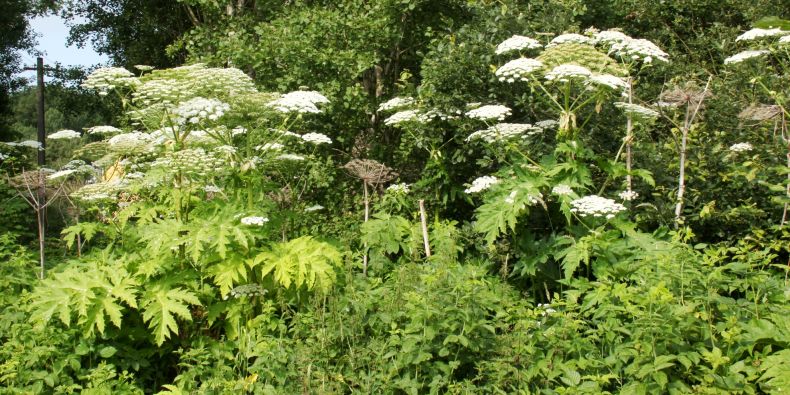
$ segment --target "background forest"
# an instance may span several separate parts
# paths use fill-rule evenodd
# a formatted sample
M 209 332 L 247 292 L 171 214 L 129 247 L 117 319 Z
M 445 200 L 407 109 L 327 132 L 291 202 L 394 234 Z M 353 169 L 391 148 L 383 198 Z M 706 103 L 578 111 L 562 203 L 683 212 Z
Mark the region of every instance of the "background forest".
M 790 137 L 787 123 L 790 89 L 790 10 L 782 0 L 431 0 L 258 1 L 254 0 L 80 0 L 60 1 L 4 0 L 0 24 L 0 251 L 0 393 L 172 394 L 301 393 L 785 394 L 790 392 Z M 36 165 L 36 90 L 18 77 L 21 51 L 35 43 L 26 18 L 52 13 L 89 22 L 73 25 L 69 39 L 109 55 L 112 64 L 89 70 L 52 67 L 47 90 L 45 167 Z

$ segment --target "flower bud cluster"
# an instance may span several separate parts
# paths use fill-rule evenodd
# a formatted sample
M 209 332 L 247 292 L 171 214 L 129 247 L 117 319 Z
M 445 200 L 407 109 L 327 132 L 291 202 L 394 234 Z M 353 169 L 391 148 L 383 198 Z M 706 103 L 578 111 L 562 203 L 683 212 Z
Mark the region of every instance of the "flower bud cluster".
M 80 133 L 73 130 L 64 129 L 51 134 L 47 138 L 52 140 L 63 139 L 77 139 L 81 137 Z
M 384 112 L 392 110 L 396 110 L 411 106 L 415 103 L 414 98 L 410 97 L 395 97 L 379 105 L 378 110 L 380 112 Z
M 283 95 L 277 99 L 267 103 L 267 106 L 271 107 L 280 112 L 287 113 L 320 113 L 320 111 L 316 104 L 324 104 L 330 102 L 327 98 L 319 93 L 314 91 L 294 91 Z
M 138 153 L 145 150 L 149 145 L 152 140 L 151 135 L 138 131 L 134 131 L 136 132 L 124 133 L 114 136 L 107 141 L 111 150 L 125 154 Z
M 588 68 L 573 64 L 562 64 L 555 67 L 544 76 L 547 81 L 554 82 L 566 82 L 572 79 L 582 79 L 586 80 L 592 76 L 592 72 Z
M 470 141 L 476 139 L 481 139 L 489 143 L 502 140 L 506 140 L 515 137 L 526 137 L 543 131 L 543 129 L 535 125 L 515 123 L 499 123 L 486 129 L 477 131 L 471 134 L 467 137 L 466 141 Z
M 113 134 L 122 132 L 122 130 L 118 128 L 111 126 L 103 125 L 99 125 L 101 126 L 95 126 L 88 129 L 87 132 L 89 134 L 99 135 L 104 134 Z

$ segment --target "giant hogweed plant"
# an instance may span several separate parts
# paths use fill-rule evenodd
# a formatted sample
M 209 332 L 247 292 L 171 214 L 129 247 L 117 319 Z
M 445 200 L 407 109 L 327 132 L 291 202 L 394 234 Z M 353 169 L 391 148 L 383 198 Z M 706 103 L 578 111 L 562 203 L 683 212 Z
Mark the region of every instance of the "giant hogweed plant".
M 760 98 L 752 97 L 749 104 L 740 115 L 744 120 L 753 121 L 757 125 L 764 123 L 773 123 L 772 139 L 769 144 L 758 146 L 758 141 L 736 141 L 730 148 L 730 152 L 747 154 L 756 150 L 760 153 L 771 150 L 778 150 L 785 158 L 785 166 L 777 164 L 771 167 L 776 175 L 783 176 L 784 180 L 765 183 L 774 192 L 780 192 L 774 200 L 783 207 L 779 222 L 783 227 L 790 219 L 790 130 L 787 125 L 788 107 L 788 88 L 784 82 L 788 74 L 787 68 L 790 63 L 790 21 L 775 19 L 768 19 L 755 22 L 756 27 L 741 34 L 734 40 L 746 49 L 725 59 L 724 64 L 730 68 L 745 72 L 750 78 L 750 82 L 772 103 L 759 103 Z M 766 67 L 772 72 L 767 74 Z
M 638 75 L 653 65 L 668 61 L 668 55 L 651 42 L 632 38 L 618 31 L 590 31 L 585 34 L 561 34 L 546 44 L 525 36 L 514 36 L 497 45 L 496 54 L 504 57 L 519 54 L 518 58 L 508 61 L 494 71 L 500 83 L 527 92 L 535 101 L 530 108 L 513 108 L 497 103 L 470 103 L 461 120 L 422 107 L 419 101 L 401 98 L 388 103 L 385 109 L 401 107 L 401 111 L 388 118 L 384 123 L 409 130 L 438 118 L 479 130 L 466 136 L 465 143 L 480 146 L 491 159 L 482 163 L 495 170 L 495 174 L 478 177 L 465 191 L 469 195 L 483 194 L 483 204 L 477 208 L 475 226 L 489 245 L 505 243 L 514 248 L 515 253 L 504 253 L 503 264 L 514 260 L 518 276 L 534 276 L 540 266 L 544 272 L 553 272 L 545 265 L 559 261 L 565 278 L 570 278 L 582 264 L 589 264 L 593 255 L 605 253 L 605 241 L 620 229 L 620 237 L 630 234 L 628 222 L 620 213 L 626 210 L 625 205 L 598 195 L 611 192 L 610 183 L 624 181 L 624 189 L 618 197 L 631 206 L 638 195 L 634 190 L 632 176 L 640 177 L 648 184 L 654 183 L 648 171 L 632 168 L 631 149 L 636 127 L 647 126 L 659 115 L 656 111 L 636 103 L 634 91 Z M 593 152 L 595 145 L 584 132 L 606 105 L 623 109 L 626 116 L 625 135 L 617 152 Z M 615 230 L 609 230 L 608 223 L 616 224 Z M 524 120 L 506 122 L 511 117 Z
M 200 64 L 150 72 L 139 77 L 123 69 L 99 69 L 88 77 L 85 86 L 105 95 L 116 94 L 125 108 L 126 122 L 122 127 L 98 126 L 68 136 L 88 142 L 77 155 L 95 158 L 77 169 L 66 167 L 48 177 L 54 184 L 81 177 L 87 183 L 70 195 L 93 216 L 95 226 L 85 222 L 63 230 L 70 244 L 79 236 L 94 243 L 94 248 L 66 265 L 37 288 L 32 297 L 33 320 L 44 325 L 54 319 L 67 326 L 76 323 L 86 336 L 105 335 L 109 325 L 117 327 L 144 321 L 154 343 L 160 345 L 176 334 L 186 337 L 185 330 L 223 330 L 229 337 L 235 337 L 245 318 L 263 313 L 261 302 L 267 297 L 279 300 L 283 309 L 309 291 L 325 292 L 333 285 L 335 268 L 342 261 L 339 249 L 308 235 L 295 234 L 294 219 L 308 206 L 309 178 L 305 176 L 307 165 L 332 138 L 321 134 L 292 132 L 304 126 L 308 117 L 321 112 L 320 106 L 328 100 L 315 91 L 296 91 L 281 95 L 258 92 L 249 77 L 237 69 L 213 69 Z

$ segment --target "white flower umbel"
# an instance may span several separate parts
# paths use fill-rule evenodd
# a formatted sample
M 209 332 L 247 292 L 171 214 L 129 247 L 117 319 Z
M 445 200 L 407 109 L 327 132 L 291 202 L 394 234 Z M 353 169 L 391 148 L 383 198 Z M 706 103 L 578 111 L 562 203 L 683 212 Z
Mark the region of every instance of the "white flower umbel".
M 256 150 L 265 151 L 275 151 L 280 150 L 284 148 L 284 145 L 279 143 L 264 143 L 266 144 L 256 146 L 255 148 Z
M 609 45 L 633 39 L 631 37 L 619 31 L 613 30 L 608 30 L 595 33 L 593 37 L 596 43 L 607 45 Z
M 405 194 L 409 192 L 410 188 L 409 184 L 404 183 L 400 183 L 398 184 L 394 184 L 390 185 L 387 189 L 387 192 L 389 192 L 397 194 Z
M 536 40 L 532 38 L 524 36 L 518 35 L 513 35 L 513 36 L 505 40 L 498 45 L 495 52 L 498 55 L 509 53 L 514 51 L 518 51 L 530 49 L 535 49 L 542 48 L 542 45 Z
M 247 133 L 247 129 L 243 127 L 239 126 L 237 126 L 231 130 L 231 136 L 233 137 L 246 134 Z
M 224 115 L 224 113 L 230 109 L 229 105 L 217 99 L 208 99 L 200 97 L 196 97 L 180 104 L 172 111 L 176 117 L 175 122 L 179 124 L 196 124 L 206 120 L 215 121 Z
M 312 212 L 322 210 L 324 209 L 324 206 L 316 204 L 316 205 L 311 206 L 304 209 L 305 212 Z
M 550 71 L 545 74 L 545 80 L 552 82 L 567 82 L 573 79 L 579 79 L 586 80 L 593 74 L 588 68 L 573 64 L 562 64 L 555 67 Z
M 724 60 L 724 64 L 733 64 L 742 62 L 749 59 L 762 56 L 770 52 L 766 50 L 746 50 L 734 55 L 729 57 Z
M 511 83 L 518 81 L 527 82 L 531 75 L 544 67 L 543 63 L 538 60 L 529 58 L 520 58 L 510 61 L 496 70 L 495 74 L 499 79 L 499 81 Z
M 396 126 L 408 122 L 417 121 L 419 113 L 417 110 L 404 110 L 396 113 L 384 120 L 384 124 L 390 126 Z
M 594 195 L 590 195 L 571 201 L 571 209 L 570 211 L 582 217 L 604 217 L 608 219 L 614 218 L 615 215 L 620 212 L 626 210 L 625 206 L 614 201 L 614 200 Z
M 213 149 L 218 153 L 228 155 L 232 155 L 236 153 L 237 151 L 236 147 L 229 145 L 222 145 L 215 148 Z
M 16 142 L 5 142 L 6 145 L 11 146 L 16 146 L 35 149 L 42 150 L 43 150 L 43 148 L 40 142 L 33 140 L 24 140 L 26 141 Z
M 189 85 L 181 81 L 173 79 L 153 79 L 143 83 L 133 92 L 132 96 L 135 102 L 142 105 L 150 105 L 156 103 L 163 103 L 169 105 L 175 105 L 181 98 L 185 98 L 194 95 L 194 93 Z
M 555 195 L 562 196 L 572 195 L 573 191 L 572 189 L 569 185 L 565 184 L 557 184 L 557 185 L 553 187 L 551 193 Z
M 729 147 L 730 152 L 745 152 L 750 151 L 754 148 L 753 147 L 750 143 L 744 143 L 736 143 Z
M 589 80 L 590 83 L 601 86 L 605 86 L 614 90 L 622 90 L 628 88 L 628 83 L 623 79 L 619 77 L 609 74 L 593 74 Z
M 112 89 L 127 87 L 132 87 L 140 84 L 140 81 L 129 71 L 123 68 L 100 68 L 91 73 L 82 84 L 82 87 L 98 91 L 99 95 L 106 96 Z
M 243 225 L 252 226 L 262 226 L 267 222 L 269 222 L 269 219 L 265 217 L 257 216 L 248 216 L 240 219 L 240 221 Z
M 501 105 L 487 105 L 468 111 L 465 115 L 470 118 L 485 121 L 502 121 L 512 113 L 511 109 L 505 106 Z
M 468 194 L 480 192 L 487 189 L 500 181 L 494 176 L 482 176 L 474 180 L 469 188 L 465 189 L 464 192 Z
M 624 102 L 615 102 L 614 106 L 622 110 L 627 114 L 641 120 L 653 120 L 657 118 L 660 114 L 656 111 L 646 107 L 637 104 Z
M 89 134 L 99 135 L 106 134 L 113 134 L 122 132 L 122 130 L 118 128 L 111 126 L 103 125 L 99 125 L 101 126 L 95 126 L 88 129 L 87 132 Z
M 321 112 L 317 105 L 320 104 L 328 103 L 329 101 L 326 97 L 315 91 L 294 91 L 283 95 L 277 99 L 267 103 L 267 106 L 271 107 L 280 112 L 287 113 L 319 113 Z
M 790 43 L 790 35 L 786 35 L 788 36 L 783 36 L 777 41 L 781 44 L 786 44 Z
M 754 40 L 759 38 L 777 36 L 782 35 L 786 35 L 790 34 L 790 31 L 785 31 L 778 28 L 769 29 L 755 28 L 745 32 L 737 37 L 735 41 L 745 41 Z
M 306 142 L 311 143 L 318 145 L 323 144 L 331 144 L 332 142 L 331 138 L 323 134 L 319 133 L 307 133 L 301 136 L 302 140 Z
M 306 159 L 302 156 L 293 154 L 282 154 L 275 158 L 279 160 L 298 161 L 302 161 Z
M 594 45 L 595 41 L 591 38 L 586 36 L 574 33 L 569 33 L 567 34 L 563 34 L 552 39 L 546 47 L 548 48 L 562 44 L 567 43 L 576 43 Z
M 395 97 L 379 105 L 378 111 L 383 112 L 401 109 L 413 105 L 415 102 L 414 98 L 410 97 Z
M 55 140 L 60 139 L 77 139 L 81 137 L 80 133 L 73 130 L 65 129 L 51 134 L 46 138 Z
M 559 124 L 559 122 L 555 120 L 543 120 L 535 123 L 535 127 L 536 126 L 544 130 L 547 129 L 551 129 L 557 127 Z
M 152 137 L 148 134 L 137 131 L 135 132 L 125 133 L 114 136 L 107 141 L 111 149 L 116 152 L 129 153 L 138 151 L 144 148 L 152 141 Z
M 61 178 L 66 178 L 71 175 L 78 172 L 77 170 L 73 169 L 64 169 L 66 170 L 61 170 L 51 174 L 47 176 L 47 179 L 53 180 Z
M 221 193 L 222 191 L 222 189 L 214 185 L 208 185 L 204 186 L 203 190 L 208 193 Z
M 537 126 L 529 124 L 509 123 L 499 123 L 486 129 L 477 131 L 469 135 L 466 140 L 471 141 L 477 139 L 481 139 L 489 143 L 501 140 L 505 140 L 516 137 L 526 136 L 541 132 L 543 129 Z
M 617 195 L 624 201 L 632 201 L 638 198 L 639 194 L 635 191 L 631 190 L 631 191 L 626 190 L 621 192 Z
M 140 71 L 146 72 L 144 71 L 150 71 L 154 69 L 154 67 L 153 66 L 145 65 L 134 65 L 134 68 Z
M 613 54 L 627 61 L 642 61 L 645 63 L 652 63 L 653 60 L 658 60 L 662 62 L 669 62 L 669 55 L 651 41 L 643 39 L 629 39 L 613 43 L 608 54 Z

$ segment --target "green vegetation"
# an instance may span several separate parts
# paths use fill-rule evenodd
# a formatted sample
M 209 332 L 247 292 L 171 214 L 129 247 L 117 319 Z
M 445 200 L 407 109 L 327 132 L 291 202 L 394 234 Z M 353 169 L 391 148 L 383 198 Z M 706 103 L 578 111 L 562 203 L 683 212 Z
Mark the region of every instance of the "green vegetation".
M 75 40 L 106 36 L 99 46 L 119 64 L 65 77 L 51 87 L 47 149 L 49 169 L 35 167 L 36 141 L 0 143 L 0 214 L 0 386 L 3 393 L 293 394 L 300 393 L 783 394 L 790 388 L 790 137 L 787 124 L 790 27 L 780 1 L 729 2 L 725 12 L 719 1 L 454 1 L 212 2 L 189 0 L 162 6 L 155 2 L 101 2 L 80 0 L 47 7 L 67 14 L 98 17 L 73 31 Z M 16 135 L 32 136 L 32 92 L 17 88 L 6 121 Z M 163 35 L 149 34 L 160 23 Z

